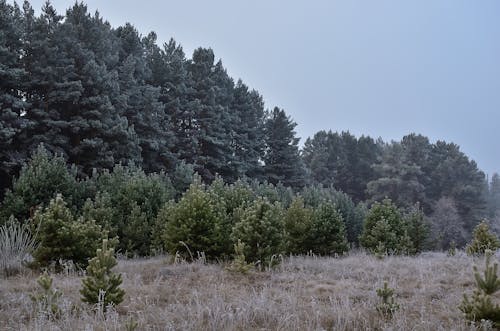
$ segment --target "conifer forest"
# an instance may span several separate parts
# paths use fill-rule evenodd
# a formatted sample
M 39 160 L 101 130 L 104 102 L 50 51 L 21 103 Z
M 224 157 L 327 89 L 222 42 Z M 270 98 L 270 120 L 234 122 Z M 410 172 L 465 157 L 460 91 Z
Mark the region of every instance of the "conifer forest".
M 181 39 L 160 43 L 156 32 L 139 31 L 131 22 L 117 27 L 79 1 L 69 5 L 66 12 L 59 13 L 49 1 L 39 10 L 26 1 L 22 3 L 0 0 L 0 330 L 469 330 L 485 330 L 500 327 L 496 252 L 500 245 L 500 174 L 486 175 L 457 144 L 410 132 L 397 141 L 324 129 L 300 141 L 294 120 L 285 109 L 266 104 L 260 92 L 229 75 L 215 48 L 196 48 L 191 55 L 184 52 Z

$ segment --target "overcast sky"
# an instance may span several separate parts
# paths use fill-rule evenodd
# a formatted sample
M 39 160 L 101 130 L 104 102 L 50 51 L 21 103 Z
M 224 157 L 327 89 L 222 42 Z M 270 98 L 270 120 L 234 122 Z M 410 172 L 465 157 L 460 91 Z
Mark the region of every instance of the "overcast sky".
M 407 133 L 414 132 L 428 136 L 433 141 L 440 139 L 457 143 L 488 174 L 500 169 L 500 0 L 422 0 L 405 1 L 397 0 L 292 1 L 256 0 L 250 1 L 220 0 L 179 1 L 89 0 L 87 4 L 92 12 L 96 10 L 115 27 L 130 21 L 144 36 L 153 29 L 162 43 L 172 37 L 182 44 L 189 58 L 196 47 L 211 47 L 234 79 L 240 78 L 264 96 L 267 107 L 280 106 L 298 123 L 297 132 L 303 141 L 321 129 L 337 131 L 348 130 L 354 134 L 398 140 Z M 53 0 L 53 5 L 61 13 L 74 2 Z M 35 9 L 41 8 L 44 0 L 30 1 Z

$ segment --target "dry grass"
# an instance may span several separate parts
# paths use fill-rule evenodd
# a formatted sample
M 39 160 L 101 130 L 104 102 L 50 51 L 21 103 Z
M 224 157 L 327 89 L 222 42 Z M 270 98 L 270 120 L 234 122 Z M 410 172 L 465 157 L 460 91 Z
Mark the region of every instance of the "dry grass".
M 276 270 L 269 272 L 253 272 L 248 275 L 231 274 L 219 265 L 205 265 L 200 263 L 168 265 L 165 258 L 120 261 L 117 271 L 123 274 L 126 299 L 120 306 L 100 315 L 80 302 L 81 277 L 74 273 L 54 275 L 54 284 L 63 294 L 61 305 L 62 313 L 58 319 L 51 319 L 37 312 L 28 296 L 37 290 L 36 275 L 30 273 L 0 280 L 0 330 L 126 330 L 126 322 L 131 319 L 138 322 L 138 330 L 470 330 L 457 308 L 464 292 L 471 292 L 474 286 L 471 268 L 473 259 L 462 254 L 450 258 L 441 253 L 432 253 L 417 257 L 391 257 L 381 260 L 359 253 L 341 259 L 305 257 L 286 259 Z M 376 311 L 375 306 L 378 302 L 375 289 L 381 287 L 385 279 L 396 292 L 396 299 L 401 307 L 391 320 L 384 320 Z

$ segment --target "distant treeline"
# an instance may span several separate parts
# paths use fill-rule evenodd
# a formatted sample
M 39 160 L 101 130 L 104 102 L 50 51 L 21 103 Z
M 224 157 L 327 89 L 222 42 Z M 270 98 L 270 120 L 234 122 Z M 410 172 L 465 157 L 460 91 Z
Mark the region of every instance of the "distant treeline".
M 495 225 L 499 222 L 500 177 L 494 174 L 490 183 L 474 162 L 461 152 L 457 145 L 439 141 L 433 144 L 424 136 L 411 134 L 396 142 L 388 143 L 365 136 L 356 137 L 347 132 L 339 133 L 320 131 L 306 141 L 303 149 L 299 150 L 294 121 L 281 109 L 266 110 L 262 96 L 239 80 L 235 82 L 228 74 L 221 61 L 217 61 L 211 49 L 197 48 L 189 59 L 174 39 L 159 47 L 154 31 L 143 37 L 130 23 L 113 29 L 98 13 L 90 14 L 84 4 L 78 2 L 60 16 L 48 2 L 37 17 L 27 0 L 20 6 L 0 0 L 0 199 L 9 188 L 11 197 L 19 182 L 13 184 L 23 165 L 41 144 L 51 153 L 63 156 L 76 180 L 84 182 L 110 172 L 117 164 L 142 170 L 145 176 L 166 176 L 174 180 L 181 169 L 190 169 L 199 174 L 203 183 L 211 184 L 218 175 L 224 183 L 235 183 L 238 179 L 301 192 L 311 186 L 346 193 L 354 204 L 369 205 L 388 196 L 399 208 L 408 209 L 418 204 L 427 217 L 433 233 L 443 239 L 443 249 L 452 240 L 463 244 L 481 218 L 487 218 Z M 105 199 L 96 193 L 80 197 L 71 193 L 69 197 L 61 188 L 42 199 L 45 204 L 58 193 L 63 193 L 64 199 L 76 199 L 76 211 L 83 207 L 85 199 Z M 22 211 L 16 210 L 16 217 L 30 217 L 29 209 L 38 207 L 27 202 Z M 349 241 L 357 241 L 346 227 Z M 146 201 L 136 201 L 139 209 Z

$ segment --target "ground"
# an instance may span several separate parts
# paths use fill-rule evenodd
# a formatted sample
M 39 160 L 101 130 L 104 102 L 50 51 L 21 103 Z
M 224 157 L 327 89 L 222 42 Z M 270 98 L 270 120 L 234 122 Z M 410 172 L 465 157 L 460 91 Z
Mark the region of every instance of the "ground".
M 19 275 L 0 280 L 0 330 L 126 330 L 131 320 L 137 322 L 137 330 L 469 330 L 474 329 L 465 322 L 458 308 L 464 293 L 471 293 L 474 287 L 472 265 L 484 266 L 482 260 L 469 257 L 460 252 L 451 258 L 442 253 L 426 253 L 416 257 L 388 257 L 382 260 L 359 252 L 341 258 L 299 257 L 285 258 L 282 264 L 271 271 L 253 272 L 247 275 L 231 273 L 221 264 L 187 263 L 169 263 L 169 257 L 144 259 L 120 260 L 115 270 L 122 273 L 126 298 L 121 305 L 102 314 L 96 313 L 95 307 L 90 307 L 80 302 L 81 273 L 70 269 L 63 273 L 54 275 L 54 286 L 64 293 L 59 304 L 62 312 L 56 320 L 37 311 L 29 295 L 37 291 L 36 273 L 29 271 Z M 401 307 L 390 320 L 380 315 L 375 308 L 379 300 L 375 290 L 383 285 L 385 280 L 395 291 L 396 300 Z

